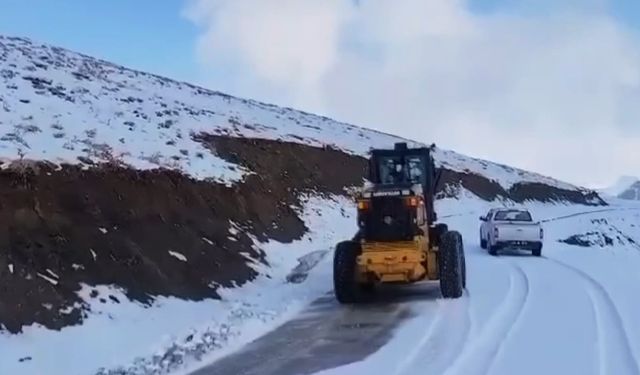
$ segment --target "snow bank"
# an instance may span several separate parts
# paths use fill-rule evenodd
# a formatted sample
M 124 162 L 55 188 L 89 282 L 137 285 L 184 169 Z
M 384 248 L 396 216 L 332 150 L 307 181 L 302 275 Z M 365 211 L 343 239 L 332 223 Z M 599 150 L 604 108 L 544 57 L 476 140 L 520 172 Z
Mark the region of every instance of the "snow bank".
M 297 259 L 320 250 L 328 251 L 336 241 L 351 237 L 355 230 L 352 202 L 337 196 L 328 200 L 308 196 L 301 214 L 310 230 L 303 239 L 290 244 L 274 242 L 255 244 L 265 251 L 270 267 L 257 266 L 262 274 L 255 281 L 239 288 L 220 289 L 221 300 L 209 300 L 198 302 L 188 302 L 173 298 L 157 297 L 150 308 L 129 301 L 122 291 L 107 286 L 93 287 L 86 286 L 78 293 L 91 307 L 91 311 L 82 326 L 67 327 L 58 332 L 35 326 L 27 327 L 21 335 L 0 334 L 0 374 L 47 375 L 126 374 L 159 374 L 180 369 L 186 362 L 193 366 L 196 360 L 211 360 L 265 333 L 286 320 L 311 301 L 329 290 L 330 258 L 322 257 L 307 265 L 307 279 L 304 284 L 291 283 L 286 278 L 298 265 Z

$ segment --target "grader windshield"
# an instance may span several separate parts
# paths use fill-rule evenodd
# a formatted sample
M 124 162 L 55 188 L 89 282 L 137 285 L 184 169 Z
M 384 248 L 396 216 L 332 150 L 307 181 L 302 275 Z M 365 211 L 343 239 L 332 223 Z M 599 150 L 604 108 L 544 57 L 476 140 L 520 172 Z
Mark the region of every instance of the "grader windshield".
M 407 148 L 406 143 L 397 143 L 393 149 L 381 149 L 373 150 L 369 162 L 369 176 L 368 180 L 376 186 L 373 190 L 386 190 L 398 188 L 406 189 L 413 185 L 418 184 L 422 186 L 422 190 L 421 195 L 423 195 L 428 213 L 428 221 L 430 224 L 436 220 L 435 214 L 433 208 L 433 203 L 437 182 L 436 170 L 430 148 L 423 147 L 419 148 Z
M 382 157 L 379 159 L 380 183 L 385 184 L 401 185 L 402 184 L 423 184 L 424 169 L 424 163 L 422 158 L 416 156 L 400 157 Z
M 429 148 L 407 148 L 405 143 L 396 144 L 395 149 L 379 150 L 374 150 L 370 159 L 369 172 L 369 181 L 375 184 L 386 186 L 395 185 L 402 186 L 418 184 L 422 185 L 425 194 L 430 194 L 433 190 L 433 186 L 435 182 L 435 169 L 433 164 L 433 160 Z

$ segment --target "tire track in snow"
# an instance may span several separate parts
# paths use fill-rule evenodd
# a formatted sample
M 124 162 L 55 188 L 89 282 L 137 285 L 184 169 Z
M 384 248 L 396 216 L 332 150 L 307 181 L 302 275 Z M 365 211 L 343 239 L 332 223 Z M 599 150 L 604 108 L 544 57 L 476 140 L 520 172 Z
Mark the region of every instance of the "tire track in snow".
M 602 317 L 600 312 L 597 308 L 595 297 L 590 287 L 587 291 L 587 293 L 591 302 L 591 306 L 592 312 L 595 318 L 596 329 L 598 346 L 598 356 L 597 360 L 598 368 L 598 373 L 601 375 L 607 375 L 605 363 L 605 359 L 606 355 L 604 350 L 604 346 L 601 343 L 605 335 L 604 327 L 602 323 Z
M 459 356 L 445 371 L 444 375 L 468 375 L 473 374 L 486 375 L 493 364 L 503 344 L 510 335 L 513 328 L 521 317 L 524 310 L 530 289 L 528 276 L 517 264 L 507 263 L 511 270 L 509 276 L 509 289 L 503 303 L 479 333 L 478 337 L 467 342 Z
M 593 308 L 595 313 L 599 340 L 598 344 L 598 348 L 600 359 L 600 374 L 640 374 L 640 367 L 637 359 L 633 354 L 633 350 L 625 329 L 623 321 L 617 308 L 610 295 L 600 282 L 599 282 L 582 270 L 566 263 L 552 258 L 544 257 L 544 259 L 548 260 L 579 276 L 587 285 L 587 292 L 593 304 Z
M 512 257 L 506 255 L 500 258 L 506 262 L 515 262 L 528 275 L 530 282 L 530 294 L 525 308 L 521 316 L 505 339 L 486 372 L 488 374 L 525 374 L 530 375 L 552 373 L 604 375 L 602 364 L 603 355 L 598 345 L 602 326 L 596 314 L 595 306 L 582 278 L 544 259 L 535 257 L 516 255 Z
M 471 325 L 469 298 L 468 292 L 465 291 L 464 297 L 458 300 L 439 300 L 436 316 L 423 337 L 396 368 L 392 375 L 406 375 L 415 373 L 416 368 L 428 368 L 430 373 L 438 374 L 445 370 L 454 360 L 469 338 Z M 443 348 L 447 348 L 445 352 L 441 352 Z

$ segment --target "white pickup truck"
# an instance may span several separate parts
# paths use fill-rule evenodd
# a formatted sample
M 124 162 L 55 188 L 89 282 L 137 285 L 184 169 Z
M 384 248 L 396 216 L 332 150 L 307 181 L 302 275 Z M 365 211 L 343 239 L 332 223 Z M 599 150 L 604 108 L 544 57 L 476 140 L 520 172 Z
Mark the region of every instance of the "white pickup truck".
M 541 252 L 543 244 L 543 230 L 539 222 L 534 222 L 532 216 L 527 210 L 519 209 L 492 209 L 484 216 L 480 217 L 481 222 L 480 231 L 480 244 L 483 249 L 488 249 L 490 255 L 497 255 L 498 250 L 505 249 L 520 249 L 531 250 L 534 256 L 541 256 Z

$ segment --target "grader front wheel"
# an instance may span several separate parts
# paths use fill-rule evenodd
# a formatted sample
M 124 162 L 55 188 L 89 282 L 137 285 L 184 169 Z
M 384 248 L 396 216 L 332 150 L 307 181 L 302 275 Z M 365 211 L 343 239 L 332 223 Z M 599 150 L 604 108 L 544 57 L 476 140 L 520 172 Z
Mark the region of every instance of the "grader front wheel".
M 333 270 L 334 293 L 337 300 L 343 304 L 350 304 L 363 302 L 367 296 L 373 291 L 373 285 L 367 284 L 361 284 L 357 282 L 356 274 L 357 268 L 357 258 L 361 251 L 359 243 L 351 241 L 345 241 L 339 243 L 336 247 L 334 255 Z
M 439 273 L 441 293 L 444 298 L 458 298 L 462 296 L 466 281 L 466 267 L 463 249 L 462 237 L 459 232 L 453 231 L 448 231 L 442 235 L 440 245 L 438 256 Z

